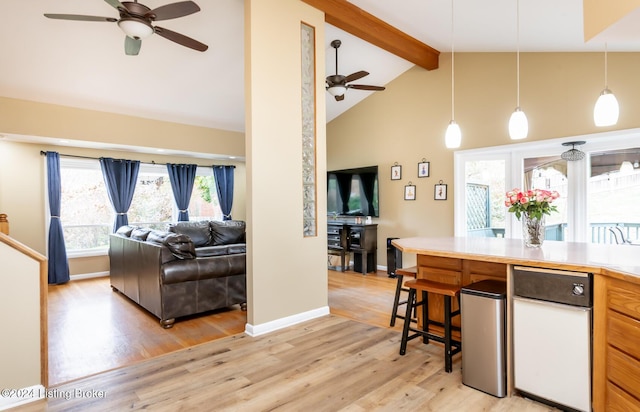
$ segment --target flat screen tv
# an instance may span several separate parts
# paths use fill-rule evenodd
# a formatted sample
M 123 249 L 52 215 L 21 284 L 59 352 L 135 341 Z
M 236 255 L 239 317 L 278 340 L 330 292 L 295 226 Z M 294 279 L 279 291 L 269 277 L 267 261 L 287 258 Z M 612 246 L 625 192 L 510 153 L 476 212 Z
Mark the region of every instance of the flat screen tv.
M 329 171 L 327 178 L 327 213 L 330 215 L 345 216 L 364 216 L 379 217 L 379 199 L 378 166 L 368 166 L 348 169 Z

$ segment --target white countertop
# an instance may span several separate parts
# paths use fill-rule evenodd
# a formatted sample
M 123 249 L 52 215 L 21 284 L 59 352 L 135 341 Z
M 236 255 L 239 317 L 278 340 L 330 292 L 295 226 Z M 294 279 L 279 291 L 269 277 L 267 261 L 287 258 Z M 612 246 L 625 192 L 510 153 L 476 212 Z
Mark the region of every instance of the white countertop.
M 461 258 L 512 264 L 534 265 L 540 267 L 601 273 L 603 269 L 609 269 L 640 279 L 640 245 L 617 245 L 556 241 L 544 241 L 542 248 L 531 248 L 525 247 L 521 239 L 488 238 L 478 237 L 443 237 L 439 238 L 421 237 L 393 239 L 392 244 L 405 253 L 412 253 L 436 256 Z

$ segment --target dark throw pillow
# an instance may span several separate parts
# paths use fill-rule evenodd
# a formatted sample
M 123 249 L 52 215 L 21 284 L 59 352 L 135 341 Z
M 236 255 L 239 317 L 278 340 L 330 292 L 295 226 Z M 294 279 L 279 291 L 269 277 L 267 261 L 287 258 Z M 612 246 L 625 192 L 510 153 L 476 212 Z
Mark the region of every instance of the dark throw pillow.
M 176 258 L 181 259 L 194 259 L 196 255 L 194 244 L 188 236 L 181 234 L 171 233 L 166 236 L 164 240 L 164 244 L 171 252 Z
M 169 231 L 174 233 L 181 234 L 188 236 L 196 248 L 213 244 L 209 222 L 205 221 L 197 221 L 195 222 L 178 222 L 169 225 Z
M 148 235 L 151 231 L 151 229 L 143 228 L 135 228 L 131 233 L 130 237 L 133 239 L 144 241 L 146 240 Z
M 246 225 L 244 221 L 212 221 L 210 222 L 214 245 L 224 245 L 238 243 L 245 243 L 245 233 Z

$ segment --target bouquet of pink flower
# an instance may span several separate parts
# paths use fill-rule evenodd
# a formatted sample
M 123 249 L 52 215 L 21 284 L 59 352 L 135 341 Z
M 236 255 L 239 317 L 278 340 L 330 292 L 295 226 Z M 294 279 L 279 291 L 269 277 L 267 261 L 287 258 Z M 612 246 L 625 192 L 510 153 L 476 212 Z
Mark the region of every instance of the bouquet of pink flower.
M 522 191 L 516 188 L 511 190 L 506 193 L 505 206 L 509 208 L 508 211 L 514 213 L 519 220 L 523 213 L 532 218 L 541 219 L 544 214 L 549 215 L 553 212 L 557 212 L 557 207 L 550 204 L 560 196 L 558 192 L 539 189 L 535 189 L 526 191 Z

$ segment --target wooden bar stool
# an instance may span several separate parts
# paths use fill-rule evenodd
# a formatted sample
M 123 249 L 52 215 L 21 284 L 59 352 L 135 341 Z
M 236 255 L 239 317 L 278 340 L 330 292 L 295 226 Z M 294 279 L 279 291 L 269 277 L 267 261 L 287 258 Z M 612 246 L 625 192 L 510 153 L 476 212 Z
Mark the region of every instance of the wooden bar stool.
M 450 373 L 452 370 L 452 357 L 461 351 L 462 346 L 460 341 L 452 338 L 451 331 L 461 329 L 451 324 L 451 318 L 460 314 L 460 309 L 452 311 L 452 298 L 457 298 L 459 303 L 460 286 L 455 285 L 431 281 L 424 279 L 417 279 L 404 282 L 404 287 L 409 289 L 408 303 L 407 305 L 400 350 L 400 355 L 404 355 L 406 351 L 407 342 L 422 335 L 424 344 L 428 344 L 430 339 L 444 344 L 445 348 L 444 352 L 445 358 L 445 371 Z M 444 323 L 433 321 L 429 319 L 428 305 L 428 293 L 442 295 L 444 298 Z M 411 311 L 420 306 L 422 306 L 422 329 L 411 327 Z M 437 325 L 444 328 L 444 334 L 440 335 L 429 331 L 429 325 Z M 421 300 L 417 301 L 417 291 L 421 291 Z M 410 330 L 415 334 L 409 335 Z
M 394 328 L 395 324 L 396 318 L 404 319 L 406 316 L 398 314 L 398 310 L 399 306 L 406 305 L 408 300 L 401 301 L 401 292 L 409 292 L 409 289 L 403 287 L 403 279 L 405 276 L 409 277 L 416 278 L 417 272 L 417 266 L 405 268 L 398 268 L 395 272 L 397 280 L 397 284 L 396 289 L 394 302 L 391 317 L 390 326 Z M 415 316 L 415 310 L 414 313 Z

